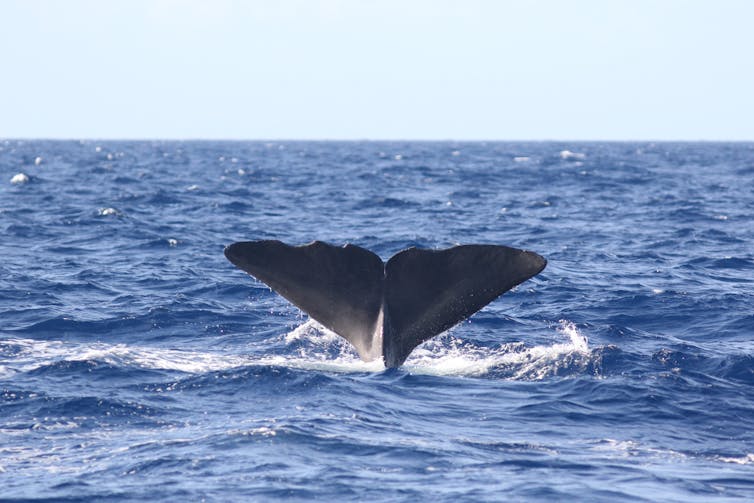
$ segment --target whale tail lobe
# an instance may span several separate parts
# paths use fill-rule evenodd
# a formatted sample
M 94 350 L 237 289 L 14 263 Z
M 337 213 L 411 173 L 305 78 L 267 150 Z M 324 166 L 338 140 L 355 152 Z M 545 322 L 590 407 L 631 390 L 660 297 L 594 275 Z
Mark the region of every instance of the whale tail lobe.
M 442 250 L 406 249 L 396 254 L 385 263 L 373 252 L 351 244 L 340 247 L 317 241 L 301 246 L 290 246 L 274 239 L 235 243 L 225 248 L 225 255 L 233 264 L 264 283 L 326 327 L 350 342 L 364 361 L 371 361 L 382 357 L 387 368 L 400 366 L 416 346 L 448 329 L 471 315 L 508 290 L 541 272 L 546 265 L 546 260 L 535 253 L 499 245 L 462 245 Z

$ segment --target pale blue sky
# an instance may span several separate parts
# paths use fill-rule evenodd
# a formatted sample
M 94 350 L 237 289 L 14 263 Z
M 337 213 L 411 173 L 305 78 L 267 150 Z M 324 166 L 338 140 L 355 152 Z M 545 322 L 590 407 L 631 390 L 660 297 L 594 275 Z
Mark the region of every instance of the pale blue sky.
M 93 138 L 358 139 L 559 139 L 754 140 L 754 2 L 745 0 L 517 1 L 471 0 L 271 0 L 267 1 L 197 0 L 0 0 L 0 137 Z

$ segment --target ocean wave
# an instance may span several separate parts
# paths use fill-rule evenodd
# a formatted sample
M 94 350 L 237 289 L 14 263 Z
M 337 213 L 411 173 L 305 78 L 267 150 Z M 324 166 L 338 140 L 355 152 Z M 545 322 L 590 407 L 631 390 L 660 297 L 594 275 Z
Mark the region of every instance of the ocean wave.
M 1 368 L 5 373 L 20 372 L 42 373 L 66 371 L 91 371 L 108 367 L 114 369 L 129 367 L 146 369 L 169 370 L 198 374 L 248 366 L 273 366 L 341 373 L 379 372 L 386 369 L 381 361 L 363 362 L 345 340 L 310 319 L 281 337 L 289 351 L 284 354 L 256 355 L 235 355 L 118 344 L 13 339 L 2 341 L 2 355 L 13 356 L 12 362 L 5 359 Z M 566 375 L 570 373 L 594 372 L 600 355 L 589 349 L 587 340 L 572 323 L 562 322 L 557 334 L 565 340 L 546 346 L 527 347 L 522 343 L 504 344 L 497 348 L 478 347 L 449 335 L 443 336 L 423 344 L 412 353 L 403 368 L 407 372 L 417 374 L 457 376 L 489 376 L 514 379 L 541 379 L 555 375 Z
M 0 473 L 2 497 L 19 499 L 230 500 L 258 499 L 497 500 L 656 500 L 753 499 L 751 437 L 754 421 L 752 317 L 752 190 L 743 180 L 754 153 L 752 144 L 685 143 L 461 142 L 117 142 L 0 140 L 0 253 Z M 317 325 L 265 286 L 246 277 L 223 258 L 223 245 L 248 239 L 277 239 L 294 244 L 319 240 L 363 245 L 385 258 L 409 246 L 442 248 L 458 243 L 496 243 L 534 250 L 550 260 L 543 274 L 500 298 L 463 324 L 419 346 L 401 368 L 386 370 L 380 361 L 364 363 L 345 340 Z M 18 172 L 29 176 L 29 183 L 9 183 Z

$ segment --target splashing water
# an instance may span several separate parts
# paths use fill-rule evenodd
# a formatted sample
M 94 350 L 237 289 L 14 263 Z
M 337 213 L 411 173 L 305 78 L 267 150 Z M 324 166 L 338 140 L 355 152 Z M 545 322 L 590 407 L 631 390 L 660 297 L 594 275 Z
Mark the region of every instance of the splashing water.
M 568 342 L 560 342 L 547 346 L 536 346 L 528 347 L 523 343 L 507 343 L 497 348 L 481 347 L 464 341 L 448 332 L 422 344 L 414 350 L 402 368 L 413 374 L 461 376 L 480 376 L 489 375 L 506 377 L 511 379 L 538 380 L 567 371 L 584 370 L 596 358 L 589 350 L 587 337 L 580 333 L 572 322 L 561 319 L 557 333 L 568 338 Z M 309 367 L 313 364 L 318 368 L 344 372 L 371 372 L 385 370 L 381 361 L 363 362 L 346 341 L 314 320 L 310 319 L 284 336 L 286 344 L 300 344 L 296 357 L 286 356 L 274 357 L 275 364 L 288 366 Z
M 446 344 L 444 338 L 435 339 L 419 347 L 408 360 L 406 366 L 410 372 L 420 374 L 468 376 L 479 376 L 488 375 L 519 380 L 540 380 L 552 375 L 559 375 L 568 370 L 582 371 L 593 361 L 593 355 L 589 350 L 586 336 L 580 334 L 573 323 L 562 320 L 557 333 L 568 336 L 568 342 L 557 343 L 547 346 L 536 346 L 528 347 L 523 343 L 506 343 L 497 348 L 478 347 L 454 337 L 450 337 L 450 343 Z
M 343 373 L 381 372 L 386 368 L 381 360 L 363 362 L 348 342 L 311 318 L 307 321 L 281 337 L 287 347 L 295 346 L 296 351 L 280 355 L 238 355 L 118 344 L 92 343 L 14 339 L 4 341 L 5 351 L 13 353 L 13 360 L 0 365 L 0 375 L 9 376 L 18 372 L 26 372 L 60 362 L 94 362 L 111 365 L 199 374 L 253 365 L 265 365 Z M 586 337 L 580 333 L 573 323 L 561 320 L 557 333 L 568 337 L 568 342 L 560 342 L 547 346 L 527 346 L 523 343 L 508 343 L 496 348 L 482 347 L 464 341 L 448 332 L 422 344 L 412 353 L 403 368 L 413 374 L 479 377 L 484 375 L 519 380 L 538 380 L 565 372 L 584 370 L 593 359 Z

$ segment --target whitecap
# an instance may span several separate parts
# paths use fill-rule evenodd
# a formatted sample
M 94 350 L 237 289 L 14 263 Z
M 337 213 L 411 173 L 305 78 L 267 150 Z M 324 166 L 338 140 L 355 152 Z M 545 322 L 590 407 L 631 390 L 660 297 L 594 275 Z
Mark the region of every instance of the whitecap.
M 108 216 L 117 215 L 119 214 L 117 210 L 113 208 L 109 207 L 107 208 L 100 208 L 97 213 L 101 216 Z
M 723 462 L 744 465 L 754 464 L 754 453 L 749 453 L 744 456 L 740 457 L 728 457 L 718 456 L 716 459 Z
M 253 436 L 258 435 L 267 437 L 271 436 L 275 436 L 278 432 L 273 428 L 265 426 L 262 426 L 257 428 L 253 428 L 246 433 Z
M 26 174 L 22 173 L 18 173 L 11 178 L 10 183 L 13 184 L 24 184 L 29 182 L 30 178 Z
M 598 441 L 592 448 L 593 450 L 607 452 L 622 457 L 642 457 L 686 459 L 687 455 L 681 452 L 670 449 L 650 447 L 632 440 L 620 440 L 607 438 Z
M 582 153 L 573 152 L 568 150 L 562 150 L 559 154 L 560 158 L 566 160 L 582 160 L 586 158 L 586 154 Z
M 526 156 L 517 156 L 513 158 L 513 161 L 519 163 L 526 162 L 530 161 L 530 157 Z

